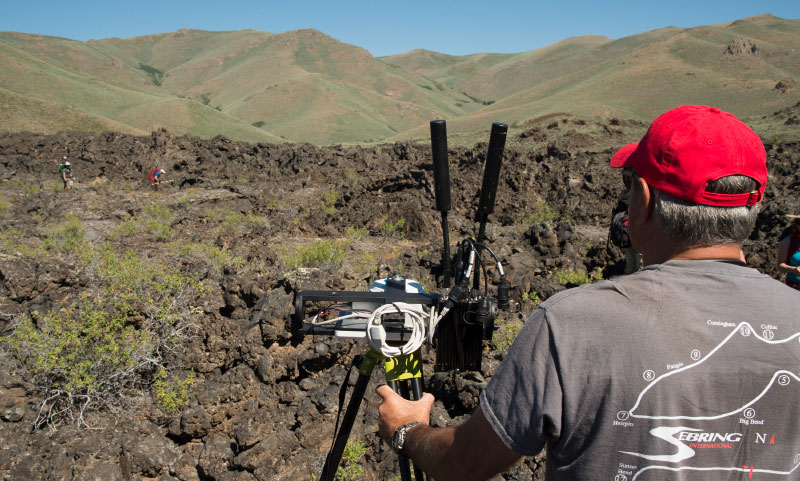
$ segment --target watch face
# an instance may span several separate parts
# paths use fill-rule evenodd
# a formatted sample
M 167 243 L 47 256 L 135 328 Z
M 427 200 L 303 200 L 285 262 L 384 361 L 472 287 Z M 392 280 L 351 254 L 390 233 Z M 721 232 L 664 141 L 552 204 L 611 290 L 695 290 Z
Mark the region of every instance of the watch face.
M 392 440 L 392 447 L 393 451 L 398 452 L 399 452 L 402 447 L 402 444 L 403 434 L 400 429 L 397 429 L 393 435 Z
M 397 429 L 393 435 L 392 440 L 392 448 L 396 453 L 400 454 L 404 446 L 408 431 L 415 426 L 421 424 L 418 422 L 413 422 L 402 426 Z

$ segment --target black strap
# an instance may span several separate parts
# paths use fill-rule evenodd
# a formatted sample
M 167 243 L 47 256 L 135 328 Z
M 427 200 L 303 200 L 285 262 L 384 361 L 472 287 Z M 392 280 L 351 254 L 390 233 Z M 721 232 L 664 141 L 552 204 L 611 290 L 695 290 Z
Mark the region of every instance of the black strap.
M 361 364 L 362 356 L 356 356 L 346 373 L 338 395 L 339 405 L 334 428 L 333 440 L 328 452 L 329 457 L 334 448 L 338 432 L 340 419 L 346 396 L 347 389 L 349 385 L 349 378 L 353 367 Z

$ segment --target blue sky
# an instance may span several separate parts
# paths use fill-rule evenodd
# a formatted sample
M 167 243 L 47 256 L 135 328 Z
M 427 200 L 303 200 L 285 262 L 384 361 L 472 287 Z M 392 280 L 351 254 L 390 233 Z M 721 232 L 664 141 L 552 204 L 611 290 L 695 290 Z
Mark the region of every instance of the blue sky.
M 375 56 L 391 55 L 421 48 L 456 55 L 490 52 L 520 52 L 542 47 L 573 36 L 596 35 L 618 38 L 668 26 L 685 27 L 722 23 L 762 13 L 770 13 L 781 18 L 800 19 L 800 0 L 725 0 L 673 0 L 669 2 L 600 0 L 496 1 L 423 1 L 409 0 L 402 2 L 297 0 L 269 1 L 239 0 L 151 1 L 122 2 L 117 0 L 78 1 L 0 0 L 0 30 L 51 35 L 82 41 L 112 37 L 126 37 L 169 32 L 184 28 L 218 31 L 250 28 L 275 33 L 304 28 L 315 28 L 341 41 L 365 48 Z

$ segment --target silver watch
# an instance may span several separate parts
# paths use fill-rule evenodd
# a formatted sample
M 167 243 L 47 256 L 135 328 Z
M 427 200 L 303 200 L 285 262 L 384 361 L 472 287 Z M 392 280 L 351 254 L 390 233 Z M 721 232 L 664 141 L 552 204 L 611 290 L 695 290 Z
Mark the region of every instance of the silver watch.
M 413 422 L 400 426 L 394 433 L 392 439 L 391 446 L 393 451 L 398 454 L 402 454 L 402 450 L 408 437 L 408 432 L 416 426 L 422 424 L 419 422 Z

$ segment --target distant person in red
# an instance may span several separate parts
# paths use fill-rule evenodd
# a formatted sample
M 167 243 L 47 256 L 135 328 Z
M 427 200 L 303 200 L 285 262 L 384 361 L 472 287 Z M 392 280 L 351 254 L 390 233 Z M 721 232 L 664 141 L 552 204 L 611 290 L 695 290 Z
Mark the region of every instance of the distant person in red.
M 789 234 L 784 237 L 779 244 L 778 263 L 779 270 L 786 275 L 785 283 L 795 289 L 800 290 L 800 215 L 787 215 L 792 221 Z
M 150 181 L 151 181 L 153 186 L 160 184 L 160 176 L 166 172 L 162 169 L 158 167 L 155 167 L 151 172 L 149 176 Z

